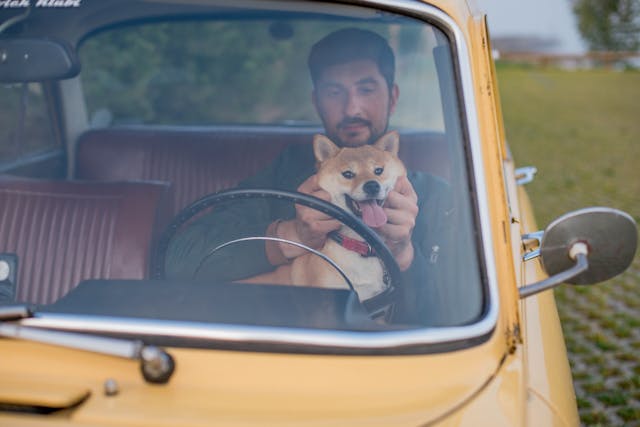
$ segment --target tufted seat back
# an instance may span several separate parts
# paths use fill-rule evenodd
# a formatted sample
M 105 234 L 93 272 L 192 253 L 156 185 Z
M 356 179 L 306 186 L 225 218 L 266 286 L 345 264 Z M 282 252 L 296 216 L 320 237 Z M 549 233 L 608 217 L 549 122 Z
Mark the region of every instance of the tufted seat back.
M 52 302 L 62 296 L 84 279 L 95 278 L 148 278 L 150 253 L 154 239 L 169 218 L 167 183 L 95 182 L 34 180 L 9 176 L 0 176 L 0 253 L 18 255 L 16 300 L 39 304 Z
M 133 127 L 91 130 L 82 135 L 78 141 L 75 172 L 77 178 L 92 180 L 163 180 L 171 183 L 173 187 L 172 209 L 174 213 L 204 195 L 233 187 L 243 179 L 254 174 L 272 162 L 285 146 L 292 144 L 311 144 L 313 137 L 321 129 L 275 128 L 255 128 L 226 127 L 209 129 Z M 442 134 L 422 132 L 401 134 L 400 155 L 409 169 L 426 171 L 448 179 L 447 148 Z

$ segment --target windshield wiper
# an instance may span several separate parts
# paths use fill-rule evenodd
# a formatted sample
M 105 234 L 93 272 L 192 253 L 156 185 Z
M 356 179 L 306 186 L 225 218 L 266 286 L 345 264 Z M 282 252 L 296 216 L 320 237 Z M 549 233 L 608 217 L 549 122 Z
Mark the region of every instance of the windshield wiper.
M 140 361 L 142 375 L 147 382 L 158 384 L 168 383 L 175 369 L 175 362 L 172 356 L 164 350 L 156 346 L 146 345 L 141 341 L 120 339 L 65 332 L 55 331 L 23 326 L 17 322 L 22 319 L 33 317 L 33 310 L 27 305 L 0 306 L 0 337 L 20 339 L 82 350 Z

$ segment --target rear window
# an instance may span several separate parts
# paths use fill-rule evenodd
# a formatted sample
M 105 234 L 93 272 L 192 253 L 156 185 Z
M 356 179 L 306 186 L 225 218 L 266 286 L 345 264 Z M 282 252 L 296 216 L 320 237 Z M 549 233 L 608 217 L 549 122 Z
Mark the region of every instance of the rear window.
M 43 84 L 39 83 L 18 83 L 16 84 L 0 84 L 0 170 L 10 167 L 35 155 L 40 154 L 59 147 L 54 135 L 47 109 Z
M 312 86 L 307 68 L 307 57 L 312 45 L 324 35 L 346 26 L 371 29 L 387 38 L 396 54 L 396 78 L 403 94 L 393 118 L 396 126 L 438 130 L 443 130 L 443 117 L 433 50 L 441 33 L 433 27 L 406 20 L 401 24 L 371 24 L 318 21 L 313 19 L 276 19 L 269 19 L 160 22 L 119 28 L 101 33 L 86 41 L 80 51 L 83 68 L 82 79 L 91 122 L 94 127 L 116 124 L 206 125 L 214 124 L 309 125 L 319 124 L 318 117 L 310 101 Z

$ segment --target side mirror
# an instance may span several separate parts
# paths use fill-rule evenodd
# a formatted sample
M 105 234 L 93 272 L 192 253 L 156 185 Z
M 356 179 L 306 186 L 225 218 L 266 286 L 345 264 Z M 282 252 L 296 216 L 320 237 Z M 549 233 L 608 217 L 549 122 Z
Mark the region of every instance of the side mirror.
M 638 234 L 636 223 L 631 216 L 621 211 L 604 207 L 593 207 L 570 212 L 554 220 L 545 230 L 541 240 L 540 251 L 543 267 L 550 277 L 544 280 L 520 288 L 519 292 L 521 299 L 551 288 L 563 282 L 574 284 L 593 284 L 613 278 L 627 269 L 634 258 L 637 246 Z

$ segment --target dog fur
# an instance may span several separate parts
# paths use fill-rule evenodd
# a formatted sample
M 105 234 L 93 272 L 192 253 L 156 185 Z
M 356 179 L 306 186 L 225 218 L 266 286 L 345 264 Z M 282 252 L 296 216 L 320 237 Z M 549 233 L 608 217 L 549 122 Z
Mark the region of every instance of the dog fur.
M 386 224 L 386 217 L 382 209 L 383 204 L 399 177 L 406 176 L 406 168 L 398 157 L 399 137 L 398 132 L 392 131 L 383 135 L 372 145 L 340 148 L 324 135 L 315 135 L 313 145 L 318 167 L 317 173 L 319 186 L 330 194 L 332 203 L 358 216 L 373 229 Z M 329 237 L 320 251 L 336 262 L 345 272 L 351 281 L 361 300 L 365 300 L 381 292 L 385 287 L 381 262 L 376 256 L 364 257 L 357 253 L 345 248 Z M 349 288 L 342 277 L 329 263 L 316 255 L 309 253 L 296 258 L 291 265 L 291 276 L 292 284 L 332 288 Z M 343 226 L 339 231 L 342 235 L 360 240 L 361 237 L 347 226 Z

